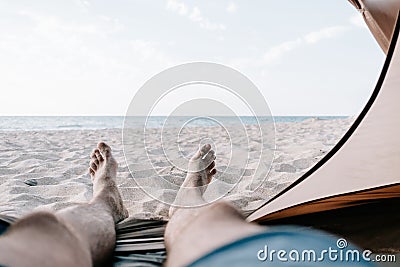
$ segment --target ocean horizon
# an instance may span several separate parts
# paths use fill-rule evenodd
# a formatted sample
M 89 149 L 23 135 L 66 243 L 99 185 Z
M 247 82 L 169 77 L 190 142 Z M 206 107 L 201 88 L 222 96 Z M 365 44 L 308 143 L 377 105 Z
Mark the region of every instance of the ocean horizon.
M 124 124 L 124 116 L 0 116 L 0 131 L 36 131 L 59 130 L 85 130 L 108 129 L 122 129 Z M 257 119 L 260 124 L 265 123 L 271 123 L 273 118 L 274 123 L 285 122 L 300 122 L 309 119 L 325 120 L 342 119 L 348 118 L 350 116 L 281 116 L 265 117 L 241 116 L 237 117 L 223 116 L 216 116 L 215 119 L 222 124 L 227 123 L 236 123 L 239 121 L 246 125 L 257 124 Z M 168 117 L 168 126 L 176 127 L 180 127 L 188 120 L 192 118 L 188 116 L 177 116 L 173 117 L 161 116 L 153 116 L 148 117 L 147 128 L 159 128 L 163 127 L 166 120 Z M 206 119 L 196 119 L 190 123 L 189 127 L 215 126 L 215 123 Z M 143 117 L 137 117 L 137 120 L 133 119 L 129 120 L 131 127 L 138 128 L 142 127 Z

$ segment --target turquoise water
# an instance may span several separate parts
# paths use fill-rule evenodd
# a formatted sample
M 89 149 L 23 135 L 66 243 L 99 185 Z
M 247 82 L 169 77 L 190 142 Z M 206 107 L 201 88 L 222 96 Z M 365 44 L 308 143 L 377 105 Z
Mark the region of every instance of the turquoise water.
M 124 116 L 0 116 L 0 131 L 33 131 L 56 130 L 73 130 L 96 129 L 122 129 L 124 121 Z M 346 118 L 346 116 L 277 116 L 273 118 L 275 122 L 299 122 L 307 119 L 314 118 L 326 120 Z M 257 119 L 254 117 L 241 116 L 239 121 L 237 117 L 215 117 L 221 124 L 230 123 L 237 123 L 241 121 L 245 124 L 257 124 Z M 162 128 L 167 117 L 161 116 L 149 117 L 147 127 L 152 128 Z M 168 119 L 168 126 L 173 127 L 180 127 L 192 117 L 173 117 Z M 189 126 L 215 126 L 214 122 L 204 119 L 198 119 L 191 122 Z M 142 123 L 143 119 L 136 119 L 131 117 L 129 121 L 131 127 L 143 128 Z M 260 123 L 269 123 L 272 121 L 271 117 L 259 117 L 258 120 Z

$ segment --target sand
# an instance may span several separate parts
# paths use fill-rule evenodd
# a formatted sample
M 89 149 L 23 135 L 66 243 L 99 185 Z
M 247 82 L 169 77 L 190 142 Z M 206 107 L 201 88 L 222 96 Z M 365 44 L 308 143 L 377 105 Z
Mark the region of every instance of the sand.
M 117 182 L 130 215 L 139 218 L 157 218 L 166 219 L 169 206 L 153 198 L 154 197 L 168 201 L 173 201 L 176 191 L 168 185 L 164 185 L 166 181 L 177 186 L 183 181 L 186 173 L 172 166 L 164 157 L 164 152 L 160 145 L 160 139 L 155 136 L 148 139 L 151 162 L 143 151 L 136 151 L 133 145 L 129 155 L 132 166 L 128 168 L 124 156 L 120 129 L 107 129 L 103 130 L 30 131 L 0 132 L 0 204 L 0 214 L 21 216 L 34 210 L 54 210 L 90 200 L 92 193 L 91 181 L 88 172 L 89 154 L 99 141 L 106 141 L 112 148 L 119 165 Z M 274 148 L 274 160 L 267 178 L 255 191 L 249 189 L 250 180 L 256 168 L 256 164 L 250 160 L 246 168 L 236 170 L 244 175 L 238 186 L 231 188 L 238 181 L 234 171 L 230 170 L 230 175 L 221 175 L 226 170 L 228 154 L 221 145 L 217 153 L 217 169 L 220 174 L 216 178 L 217 186 L 209 191 L 210 200 L 215 192 L 226 190 L 230 192 L 224 197 L 246 213 L 253 210 L 282 190 L 302 175 L 329 151 L 339 141 L 354 119 L 321 120 L 311 119 L 301 122 L 276 123 L 276 148 Z M 193 129 L 186 133 L 179 142 L 183 145 L 195 139 L 197 133 L 202 129 Z M 129 169 L 135 169 L 134 175 L 141 178 L 142 184 L 153 196 L 149 196 L 133 179 Z M 214 141 L 216 146 L 223 143 L 226 137 L 222 134 L 216 134 Z M 155 179 L 161 175 L 164 179 Z

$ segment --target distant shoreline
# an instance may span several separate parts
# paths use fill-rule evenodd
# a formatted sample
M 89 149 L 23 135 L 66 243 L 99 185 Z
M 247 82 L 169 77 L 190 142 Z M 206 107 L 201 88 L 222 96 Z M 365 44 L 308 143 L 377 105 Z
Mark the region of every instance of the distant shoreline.
M 122 129 L 124 124 L 124 116 L 0 116 L 0 131 L 24 131 L 71 130 L 86 130 L 109 129 Z M 346 119 L 350 116 L 274 116 L 273 119 L 275 123 L 286 122 L 301 122 L 310 119 L 325 120 Z M 148 128 L 159 128 L 163 127 L 166 117 L 167 116 L 154 116 L 149 118 Z M 191 117 L 181 116 L 171 117 L 172 123 L 170 126 L 175 127 L 180 127 Z M 214 117 L 223 124 L 226 123 L 234 123 L 238 121 L 238 117 L 219 116 Z M 240 120 L 245 124 L 256 124 L 257 120 L 253 117 L 247 116 L 239 116 Z M 213 124 L 205 120 L 203 121 L 199 120 L 192 124 L 192 126 L 213 126 Z M 259 123 L 266 123 L 271 122 L 271 117 L 258 117 Z M 140 119 L 136 124 L 134 119 L 131 121 L 134 128 L 143 128 L 143 126 L 140 122 Z

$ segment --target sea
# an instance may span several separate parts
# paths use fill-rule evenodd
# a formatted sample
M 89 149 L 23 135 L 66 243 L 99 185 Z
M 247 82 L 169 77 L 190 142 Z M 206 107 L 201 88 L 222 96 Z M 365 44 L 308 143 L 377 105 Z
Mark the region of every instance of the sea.
M 122 129 L 124 126 L 125 116 L 0 116 L 0 131 L 35 131 L 78 130 L 113 129 Z M 234 117 L 225 116 L 215 117 L 214 120 L 197 118 L 193 120 L 193 117 L 178 116 L 174 117 L 160 116 L 153 116 L 147 118 L 146 128 L 158 128 L 165 127 L 166 123 L 170 127 L 180 127 L 189 121 L 188 127 L 210 126 L 214 126 L 216 120 L 221 124 L 228 124 L 240 122 L 246 125 L 261 123 L 271 123 L 272 121 L 276 123 L 283 122 L 299 122 L 310 119 L 325 120 L 344 119 L 348 116 L 285 116 L 263 117 L 244 116 Z M 130 127 L 135 128 L 143 128 L 143 117 L 134 118 L 130 117 L 129 122 Z

